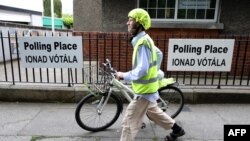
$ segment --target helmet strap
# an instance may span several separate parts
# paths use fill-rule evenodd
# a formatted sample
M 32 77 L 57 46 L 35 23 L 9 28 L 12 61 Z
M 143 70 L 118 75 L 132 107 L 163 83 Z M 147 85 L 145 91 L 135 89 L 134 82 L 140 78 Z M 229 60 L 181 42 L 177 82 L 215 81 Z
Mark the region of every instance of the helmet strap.
M 134 32 L 132 32 L 132 36 L 134 37 L 135 36 L 140 32 L 145 30 L 141 24 L 138 24 L 133 28 Z

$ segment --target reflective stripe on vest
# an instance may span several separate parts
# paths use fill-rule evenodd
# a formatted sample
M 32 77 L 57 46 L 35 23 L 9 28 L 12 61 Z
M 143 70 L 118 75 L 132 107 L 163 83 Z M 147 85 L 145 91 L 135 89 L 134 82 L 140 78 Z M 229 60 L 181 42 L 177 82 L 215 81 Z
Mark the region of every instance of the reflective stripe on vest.
M 153 47 L 154 45 L 152 41 L 148 35 L 145 35 L 145 36 L 139 39 L 136 44 L 134 48 L 132 63 L 133 64 L 133 68 L 136 68 L 137 64 L 137 59 L 138 51 L 140 46 L 143 45 L 149 48 L 151 51 L 150 65 L 149 67 L 148 74 L 137 80 L 133 81 L 132 82 L 132 87 L 136 94 L 148 94 L 153 93 L 157 91 L 159 87 L 157 71 L 157 56 L 156 51 Z
M 154 77 L 156 78 L 152 78 L 148 80 L 143 80 L 141 79 L 133 81 L 133 82 L 141 84 L 146 84 L 158 81 L 158 77 Z
M 153 67 L 153 66 L 157 65 L 157 61 L 152 61 L 154 62 L 150 62 L 149 68 Z M 137 64 L 137 63 L 136 61 L 134 66 L 133 64 L 133 69 L 136 68 Z

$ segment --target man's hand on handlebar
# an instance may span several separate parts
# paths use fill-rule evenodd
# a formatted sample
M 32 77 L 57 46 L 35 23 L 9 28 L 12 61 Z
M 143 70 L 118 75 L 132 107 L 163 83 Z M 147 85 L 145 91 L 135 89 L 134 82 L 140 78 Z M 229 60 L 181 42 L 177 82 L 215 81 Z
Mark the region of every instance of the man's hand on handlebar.
M 117 72 L 116 74 L 116 78 L 119 80 L 124 78 L 124 72 Z

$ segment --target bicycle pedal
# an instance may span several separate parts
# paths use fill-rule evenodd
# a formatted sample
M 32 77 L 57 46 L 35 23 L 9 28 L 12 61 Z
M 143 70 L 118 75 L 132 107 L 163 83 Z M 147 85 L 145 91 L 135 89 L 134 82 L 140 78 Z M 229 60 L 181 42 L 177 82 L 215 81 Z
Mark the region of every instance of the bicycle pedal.
M 167 111 L 167 108 L 165 107 L 160 107 L 164 112 Z
M 143 122 L 141 126 L 141 130 L 142 129 L 146 128 L 146 124 Z

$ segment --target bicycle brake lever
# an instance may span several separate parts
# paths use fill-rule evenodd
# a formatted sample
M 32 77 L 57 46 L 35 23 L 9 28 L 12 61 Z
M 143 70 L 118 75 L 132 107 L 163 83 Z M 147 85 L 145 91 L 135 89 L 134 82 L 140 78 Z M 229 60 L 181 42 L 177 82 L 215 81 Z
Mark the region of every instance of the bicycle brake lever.
M 105 62 L 110 63 L 110 60 L 108 59 L 105 60 L 107 61 Z
M 106 68 L 107 64 L 105 63 L 102 63 Z

